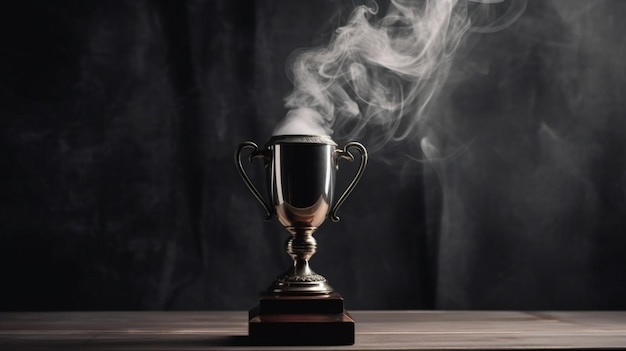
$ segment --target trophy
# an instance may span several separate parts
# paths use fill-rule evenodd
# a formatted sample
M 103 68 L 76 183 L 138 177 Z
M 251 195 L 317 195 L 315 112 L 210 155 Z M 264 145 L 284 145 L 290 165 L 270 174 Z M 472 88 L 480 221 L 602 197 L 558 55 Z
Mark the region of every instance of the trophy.
M 235 153 L 235 162 L 240 175 L 248 188 L 264 209 L 267 221 L 274 215 L 291 235 L 285 243 L 285 250 L 293 260 L 293 265 L 277 278 L 261 296 L 258 305 L 249 312 L 249 337 L 253 342 L 276 344 L 354 344 L 354 322 L 345 310 L 342 297 L 333 289 L 325 278 L 311 269 L 309 261 L 316 251 L 317 246 L 313 234 L 328 216 L 335 222 L 339 221 L 337 211 L 355 187 L 362 175 L 368 159 L 365 147 L 357 142 L 349 142 L 341 150 L 329 136 L 299 135 L 282 135 L 272 137 L 262 150 L 250 140 L 240 144 Z M 246 174 L 241 161 L 243 150 L 250 150 L 248 160 L 263 159 L 265 167 L 269 202 L 265 200 Z M 360 153 L 360 165 L 354 177 L 338 200 L 333 204 L 335 176 L 341 159 L 354 161 L 353 149 Z

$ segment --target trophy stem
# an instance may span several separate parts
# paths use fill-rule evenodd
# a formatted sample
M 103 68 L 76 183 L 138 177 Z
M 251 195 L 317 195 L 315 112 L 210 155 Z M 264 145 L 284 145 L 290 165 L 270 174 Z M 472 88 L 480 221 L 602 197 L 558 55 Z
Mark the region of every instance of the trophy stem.
M 285 250 L 293 258 L 293 266 L 276 279 L 269 289 L 269 293 L 281 295 L 297 295 L 328 294 L 334 291 L 323 276 L 316 273 L 310 268 L 309 262 L 310 258 L 314 255 L 317 249 L 317 244 L 313 234 L 317 229 L 317 227 L 287 227 L 292 236 L 285 243 Z

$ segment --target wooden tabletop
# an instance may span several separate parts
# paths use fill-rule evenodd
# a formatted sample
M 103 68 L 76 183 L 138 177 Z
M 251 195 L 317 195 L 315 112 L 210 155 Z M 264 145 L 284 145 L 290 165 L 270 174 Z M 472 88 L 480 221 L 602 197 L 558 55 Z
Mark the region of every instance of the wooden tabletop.
M 59 349 L 112 350 L 247 350 L 255 349 L 354 350 L 486 349 L 571 348 L 626 348 L 626 312 L 560 312 L 392 311 L 356 311 L 350 312 L 356 323 L 356 344 L 352 346 L 296 347 L 262 347 L 249 345 L 247 341 L 247 312 L 208 311 L 204 312 L 54 312 L 0 313 L 0 350 L 55 350 Z

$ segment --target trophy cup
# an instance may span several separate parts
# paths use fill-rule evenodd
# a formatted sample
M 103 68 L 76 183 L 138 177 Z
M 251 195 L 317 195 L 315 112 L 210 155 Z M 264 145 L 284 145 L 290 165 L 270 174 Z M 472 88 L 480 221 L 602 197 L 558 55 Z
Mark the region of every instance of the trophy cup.
M 341 150 L 329 136 L 297 135 L 281 135 L 272 137 L 262 150 L 250 140 L 240 144 L 235 153 L 235 162 L 240 175 L 251 192 L 266 211 L 266 221 L 274 215 L 291 235 L 285 243 L 285 250 L 293 258 L 293 266 L 279 276 L 260 297 L 259 304 L 249 312 L 249 337 L 254 343 L 273 344 L 354 344 L 354 322 L 345 310 L 342 297 L 334 290 L 323 276 L 310 269 L 309 261 L 316 251 L 316 243 L 313 234 L 328 216 L 336 223 L 339 219 L 336 212 L 360 180 L 368 159 L 365 147 L 357 142 L 350 142 Z M 360 164 L 355 176 L 339 199 L 333 204 L 335 174 L 341 159 L 355 161 L 351 149 L 360 152 Z M 250 149 L 249 161 L 262 158 L 265 166 L 269 202 L 265 199 L 253 184 L 243 168 L 241 160 L 242 151 Z

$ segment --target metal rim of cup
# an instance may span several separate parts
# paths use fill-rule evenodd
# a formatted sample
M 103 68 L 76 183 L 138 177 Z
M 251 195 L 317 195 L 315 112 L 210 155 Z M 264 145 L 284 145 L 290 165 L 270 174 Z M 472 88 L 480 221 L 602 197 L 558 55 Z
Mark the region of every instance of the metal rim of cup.
M 266 147 L 271 145 L 278 144 L 323 144 L 337 146 L 338 144 L 333 141 L 330 136 L 324 135 L 314 135 L 296 134 L 291 135 L 278 135 L 272 136 L 266 144 Z

